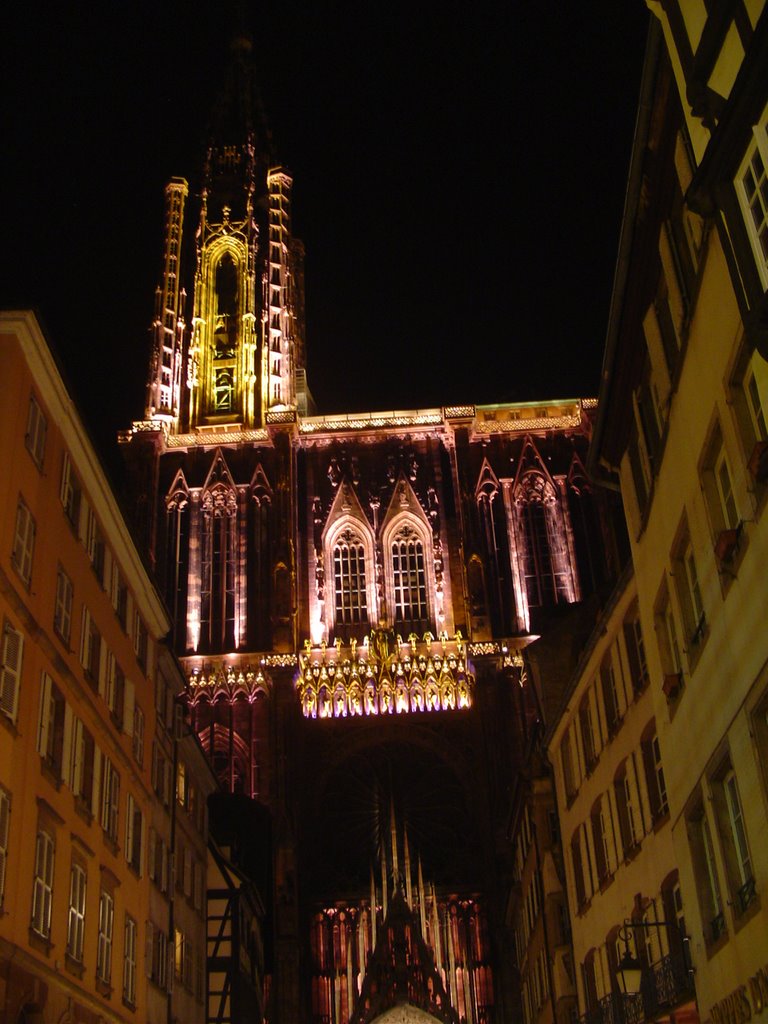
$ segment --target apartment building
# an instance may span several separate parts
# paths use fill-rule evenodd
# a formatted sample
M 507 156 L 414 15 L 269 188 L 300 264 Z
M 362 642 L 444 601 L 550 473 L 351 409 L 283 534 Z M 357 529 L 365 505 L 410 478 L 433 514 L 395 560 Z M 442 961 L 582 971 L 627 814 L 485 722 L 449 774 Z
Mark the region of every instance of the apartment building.
M 156 735 L 168 731 L 157 715 L 159 681 L 175 693 L 184 683 L 162 642 L 169 629 L 169 617 L 132 542 L 112 492 L 37 321 L 31 312 L 0 315 L 0 374 L 5 392 L 0 414 L 4 487 L 0 499 L 0 608 L 2 639 L 0 678 L 0 1018 L 10 1022 L 166 1021 L 181 997 L 171 984 L 179 958 L 174 927 L 203 955 L 206 929 L 201 905 L 206 857 L 204 802 L 212 782 L 193 738 L 179 739 L 171 722 L 167 784 L 158 785 Z M 160 859 L 155 857 L 154 838 L 163 833 L 172 852 L 173 765 L 185 783 L 175 786 L 183 805 L 176 815 L 176 846 L 194 866 L 181 885 L 190 905 L 170 918 L 167 898 L 158 912 L 153 893 Z M 203 988 L 188 965 L 186 940 L 181 947 L 181 982 L 192 994 L 178 1019 L 204 1021 Z M 169 872 L 173 862 L 165 859 L 160 872 Z
M 639 615 L 650 683 L 646 720 L 654 719 L 669 811 L 669 823 L 653 832 L 660 864 L 673 854 L 701 1017 L 716 1022 L 759 1018 L 768 1002 L 768 729 L 768 631 L 766 627 L 768 528 L 765 511 L 768 476 L 766 325 L 768 274 L 768 104 L 768 16 L 763 3 L 704 4 L 666 0 L 648 5 L 656 17 L 648 51 L 609 326 L 600 404 L 590 463 L 594 474 L 620 485 L 631 539 Z M 582 870 L 587 856 L 599 857 L 597 842 L 590 853 L 588 808 L 574 803 L 584 835 L 579 839 Z M 665 919 L 677 911 L 678 895 L 662 907 Z M 600 862 L 590 869 L 600 877 Z

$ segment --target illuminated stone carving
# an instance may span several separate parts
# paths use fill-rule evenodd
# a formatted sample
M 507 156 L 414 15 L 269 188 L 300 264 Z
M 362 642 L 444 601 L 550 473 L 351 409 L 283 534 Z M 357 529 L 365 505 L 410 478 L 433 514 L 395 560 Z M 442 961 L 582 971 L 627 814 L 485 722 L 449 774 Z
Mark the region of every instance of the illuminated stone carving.
M 314 647 L 307 640 L 304 652 L 299 656 L 300 672 L 296 679 L 296 689 L 306 718 L 340 718 L 425 712 L 462 710 L 472 706 L 475 680 L 466 663 L 464 642 L 459 634 L 450 641 L 446 635 L 436 641 L 428 634 L 421 640 L 413 633 L 406 642 L 388 630 L 375 630 L 359 648 L 354 640 L 346 648 L 339 640 L 334 648 Z

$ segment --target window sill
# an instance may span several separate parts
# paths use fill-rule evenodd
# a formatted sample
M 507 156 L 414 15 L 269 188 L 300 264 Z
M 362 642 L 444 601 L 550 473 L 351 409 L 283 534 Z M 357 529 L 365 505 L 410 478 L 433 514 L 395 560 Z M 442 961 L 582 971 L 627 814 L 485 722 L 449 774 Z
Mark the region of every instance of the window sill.
M 113 989 L 110 982 L 101 978 L 97 974 L 95 981 L 95 986 L 98 993 L 107 999 L 111 999 L 113 993 Z
M 89 826 L 93 823 L 93 816 L 90 807 L 80 795 L 75 795 L 74 802 L 75 810 L 79 817 Z
M 82 960 L 77 959 L 67 952 L 65 955 L 65 967 L 68 972 L 76 977 L 80 980 L 82 980 L 85 970 L 85 966 Z
M 122 1001 L 123 1006 L 133 1013 L 135 1013 L 136 1009 L 136 1005 L 135 1001 L 130 1000 L 123 994 Z
M 14 721 L 4 712 L 0 712 L 0 727 L 4 728 L 11 736 L 14 740 L 19 737 L 19 733 Z
M 34 949 L 48 957 L 53 947 L 53 943 L 48 936 L 42 935 L 31 927 L 29 929 L 29 944 Z

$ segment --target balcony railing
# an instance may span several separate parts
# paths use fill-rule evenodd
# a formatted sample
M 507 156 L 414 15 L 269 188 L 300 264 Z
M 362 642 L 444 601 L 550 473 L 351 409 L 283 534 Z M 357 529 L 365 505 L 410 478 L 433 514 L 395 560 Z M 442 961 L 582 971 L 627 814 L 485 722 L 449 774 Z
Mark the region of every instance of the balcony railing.
M 651 967 L 643 968 L 640 994 L 625 997 L 617 992 L 607 995 L 598 1001 L 597 1007 L 579 1017 L 579 1024 L 640 1024 L 670 1011 L 693 997 L 694 990 L 691 972 L 686 965 L 683 948 L 677 954 L 665 956 Z

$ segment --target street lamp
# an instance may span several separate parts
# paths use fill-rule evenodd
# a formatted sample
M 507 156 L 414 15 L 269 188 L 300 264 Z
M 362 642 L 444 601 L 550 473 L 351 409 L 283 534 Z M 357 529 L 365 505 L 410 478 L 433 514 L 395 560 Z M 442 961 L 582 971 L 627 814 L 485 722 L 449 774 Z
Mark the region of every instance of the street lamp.
M 666 928 L 669 934 L 679 933 L 679 922 L 662 921 L 636 921 L 626 918 L 619 932 L 619 938 L 624 941 L 625 949 L 616 971 L 616 980 L 622 994 L 628 997 L 640 995 L 643 971 L 641 962 L 630 952 L 629 939 L 629 930 L 635 931 L 639 930 L 648 931 L 653 928 L 659 929 Z

